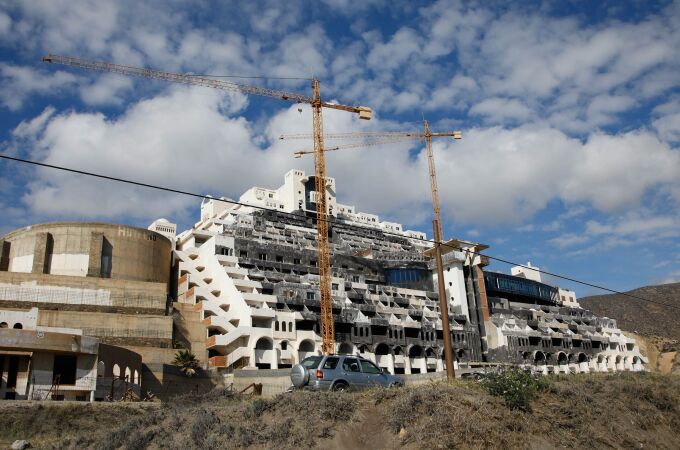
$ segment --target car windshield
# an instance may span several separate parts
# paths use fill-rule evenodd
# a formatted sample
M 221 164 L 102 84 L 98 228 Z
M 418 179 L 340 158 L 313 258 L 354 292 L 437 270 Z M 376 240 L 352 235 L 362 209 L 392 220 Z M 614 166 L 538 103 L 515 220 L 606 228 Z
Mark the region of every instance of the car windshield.
M 320 362 L 321 361 L 323 357 L 321 356 L 313 356 L 305 358 L 300 364 L 305 368 L 308 369 L 314 369 L 318 367 Z

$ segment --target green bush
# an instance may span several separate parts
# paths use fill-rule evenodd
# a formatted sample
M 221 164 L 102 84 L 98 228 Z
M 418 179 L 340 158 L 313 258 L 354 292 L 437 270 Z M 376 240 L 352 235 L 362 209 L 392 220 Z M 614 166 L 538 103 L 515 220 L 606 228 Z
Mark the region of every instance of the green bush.
M 534 375 L 529 372 L 516 368 L 510 368 L 500 371 L 487 373 L 481 377 L 481 384 L 491 395 L 503 397 L 507 406 L 513 409 L 517 409 L 527 411 L 531 411 L 531 401 L 536 397 L 538 392 L 545 389 L 548 385 L 548 380 L 544 377 L 540 375 Z

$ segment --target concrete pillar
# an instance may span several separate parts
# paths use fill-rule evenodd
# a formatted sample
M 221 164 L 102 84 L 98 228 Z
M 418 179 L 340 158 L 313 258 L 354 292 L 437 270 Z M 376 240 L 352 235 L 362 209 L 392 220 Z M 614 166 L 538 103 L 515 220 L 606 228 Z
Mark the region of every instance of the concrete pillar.
M 395 358 L 393 354 L 389 354 L 387 359 L 388 359 L 387 367 L 390 374 L 394 374 L 395 372 Z
M 11 243 L 4 240 L 0 240 L 0 271 L 8 271 L 9 269 L 10 255 Z
M 53 240 L 52 235 L 46 232 L 36 233 L 34 249 L 34 253 L 32 269 L 31 273 L 40 274 L 49 273 L 51 259 L 51 255 L 53 247 Z
M 90 238 L 89 253 L 88 268 L 87 277 L 101 277 L 101 261 L 104 236 L 102 232 L 92 232 Z
M 274 346 L 274 348 L 272 349 L 270 365 L 271 369 L 278 369 L 278 364 L 280 357 L 280 350 Z
M 424 357 L 418 358 L 421 360 L 419 361 L 421 368 L 421 373 L 427 373 L 427 358 L 423 356 Z
M 411 363 L 410 358 L 407 353 L 404 356 L 404 373 L 407 374 L 411 374 Z
M 248 367 L 254 368 L 258 366 L 254 365 L 257 364 L 257 360 L 255 357 L 255 347 L 251 347 L 253 348 L 248 349 L 250 354 L 250 359 L 248 362 Z

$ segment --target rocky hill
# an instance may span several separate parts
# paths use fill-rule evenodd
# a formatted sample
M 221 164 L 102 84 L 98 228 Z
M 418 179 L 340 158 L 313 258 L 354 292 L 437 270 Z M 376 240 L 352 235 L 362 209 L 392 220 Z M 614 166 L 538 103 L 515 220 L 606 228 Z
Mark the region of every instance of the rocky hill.
M 669 284 L 639 288 L 627 293 L 650 300 L 649 302 L 618 294 L 585 297 L 579 300 L 581 306 L 592 311 L 598 315 L 616 319 L 620 328 L 628 332 L 637 340 L 642 352 L 648 359 L 647 368 L 653 371 L 664 373 L 680 373 L 680 283 Z
M 617 320 L 618 324 L 621 329 L 645 336 L 657 336 L 680 341 L 680 283 L 641 287 L 626 293 L 651 300 L 653 302 L 648 302 L 618 294 L 613 294 L 585 297 L 579 300 L 582 307 L 593 311 L 597 315 L 609 317 Z

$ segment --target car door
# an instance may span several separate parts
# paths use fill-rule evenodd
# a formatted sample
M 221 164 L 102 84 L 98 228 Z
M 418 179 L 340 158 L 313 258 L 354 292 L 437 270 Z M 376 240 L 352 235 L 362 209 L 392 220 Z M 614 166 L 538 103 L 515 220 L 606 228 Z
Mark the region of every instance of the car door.
M 361 367 L 364 378 L 368 387 L 374 387 L 383 385 L 384 377 L 379 367 L 378 367 L 370 361 L 362 359 L 360 362 Z
M 345 357 L 342 364 L 342 374 L 345 379 L 349 382 L 351 388 L 358 389 L 367 388 L 367 383 L 361 371 L 361 370 L 358 358 Z

